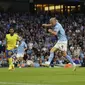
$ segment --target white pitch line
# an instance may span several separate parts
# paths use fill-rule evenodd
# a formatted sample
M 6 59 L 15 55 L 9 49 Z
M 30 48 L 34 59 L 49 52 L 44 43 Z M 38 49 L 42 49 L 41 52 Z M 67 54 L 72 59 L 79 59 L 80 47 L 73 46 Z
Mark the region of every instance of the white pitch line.
M 10 85 L 55 85 L 53 84 L 31 84 L 25 83 L 21 83 L 9 82 L 0 82 L 0 84 L 5 85 L 9 84 Z

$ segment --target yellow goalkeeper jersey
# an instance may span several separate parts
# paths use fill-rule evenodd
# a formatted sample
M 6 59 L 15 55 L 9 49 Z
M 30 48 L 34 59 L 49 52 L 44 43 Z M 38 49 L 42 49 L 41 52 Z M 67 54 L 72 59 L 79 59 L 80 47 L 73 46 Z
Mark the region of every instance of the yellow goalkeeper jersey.
M 7 34 L 6 37 L 6 49 L 8 50 L 12 50 L 16 47 L 17 41 L 18 39 L 19 41 L 19 36 L 16 34 L 15 33 L 12 37 L 10 34 Z

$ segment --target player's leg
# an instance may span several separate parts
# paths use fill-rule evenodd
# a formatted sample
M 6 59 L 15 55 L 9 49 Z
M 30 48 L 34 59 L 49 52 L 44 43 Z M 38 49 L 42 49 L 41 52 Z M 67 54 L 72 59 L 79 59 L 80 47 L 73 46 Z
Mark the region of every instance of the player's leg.
M 23 63 L 23 59 L 24 55 L 22 54 L 17 54 L 16 58 L 17 56 L 17 60 L 19 63 L 18 67 L 19 66 L 20 69 L 21 67 L 21 66 Z
M 21 55 L 19 59 L 20 63 L 20 67 L 18 68 L 21 68 L 23 64 L 23 57 Z
M 69 60 L 71 64 L 75 65 L 75 64 L 72 59 L 69 55 L 67 55 L 66 51 L 63 51 L 62 53 L 64 57 L 65 57 Z
M 20 54 L 17 53 L 16 57 L 17 59 L 18 64 L 17 65 L 20 69 L 21 65 L 20 67 Z
M 58 51 L 59 46 L 58 48 L 58 43 L 56 43 L 56 44 L 50 51 L 50 55 L 47 62 L 45 62 L 45 64 L 50 65 L 50 64 L 54 57 L 54 53 L 57 49 Z
M 76 70 L 75 66 L 76 68 L 76 65 L 73 61 L 71 57 L 67 54 L 67 42 L 63 42 L 65 43 L 60 43 L 61 49 L 63 56 L 67 58 L 72 65 L 74 66 L 74 70 Z
M 48 59 L 48 62 L 46 63 L 50 64 L 54 56 L 54 51 L 55 53 L 56 49 L 54 46 L 50 51 L 50 55 Z
M 67 55 L 66 51 L 63 51 L 63 56 L 66 57 L 73 66 L 74 67 L 73 69 L 75 72 L 76 68 L 76 65 L 72 59 L 69 55 Z
M 14 68 L 14 66 L 13 61 L 11 55 L 12 57 L 13 52 L 8 50 L 6 52 L 7 59 L 8 57 L 9 66 L 9 70 L 15 69 Z

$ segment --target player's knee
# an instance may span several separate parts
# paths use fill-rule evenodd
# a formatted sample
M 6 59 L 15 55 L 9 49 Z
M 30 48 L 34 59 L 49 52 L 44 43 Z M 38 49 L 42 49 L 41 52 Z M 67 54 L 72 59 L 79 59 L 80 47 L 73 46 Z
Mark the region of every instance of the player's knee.
M 64 50 L 62 53 L 64 57 L 68 55 L 67 54 Z
M 20 58 L 21 62 L 23 59 L 21 56 Z
M 51 52 L 55 52 L 56 50 L 56 48 L 54 47 L 49 51 Z
M 12 52 L 8 52 L 8 56 L 11 56 L 12 54 Z

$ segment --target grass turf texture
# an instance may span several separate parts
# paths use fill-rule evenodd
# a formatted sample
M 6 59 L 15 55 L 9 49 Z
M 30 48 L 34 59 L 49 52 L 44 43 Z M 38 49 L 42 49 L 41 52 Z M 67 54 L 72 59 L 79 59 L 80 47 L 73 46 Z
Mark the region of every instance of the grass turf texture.
M 78 68 L 77 71 L 72 71 L 72 69 L 70 68 L 20 68 L 22 69 L 17 68 L 13 71 L 8 71 L 8 69 L 6 68 L 0 68 L 0 85 L 85 85 L 85 68 Z

